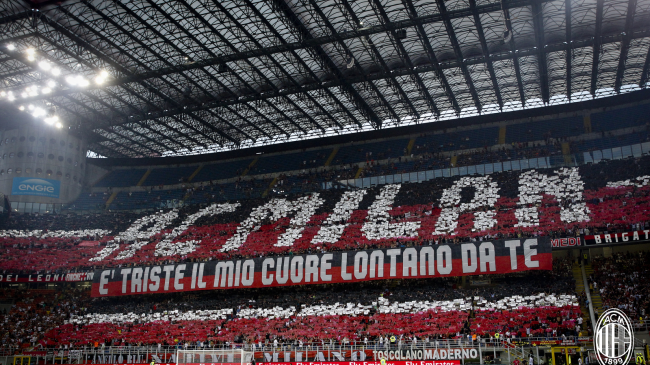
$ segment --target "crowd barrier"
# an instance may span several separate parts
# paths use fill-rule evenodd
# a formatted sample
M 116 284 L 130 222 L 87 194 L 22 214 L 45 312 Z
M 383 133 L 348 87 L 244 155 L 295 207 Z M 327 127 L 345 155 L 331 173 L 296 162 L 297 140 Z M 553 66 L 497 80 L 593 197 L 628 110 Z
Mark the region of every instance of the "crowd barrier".
M 535 358 L 539 349 L 555 346 L 590 349 L 592 345 L 592 337 L 544 337 L 518 338 L 506 340 L 491 338 L 471 340 L 466 338 L 462 339 L 401 342 L 397 338 L 395 343 L 365 342 L 336 343 L 332 342 L 310 343 L 297 343 L 233 344 L 212 346 L 205 343 L 181 344 L 174 346 L 139 346 L 135 345 L 45 349 L 37 348 L 31 351 L 23 351 L 22 356 L 32 356 L 31 365 L 45 364 L 148 364 L 154 361 L 158 364 L 176 363 L 177 350 L 211 350 L 218 351 L 238 349 L 255 353 L 256 363 L 263 363 L 310 361 L 345 362 L 356 361 L 378 361 L 382 355 L 392 360 L 427 360 L 423 354 L 444 356 L 447 352 L 451 355 L 455 352 L 473 355 L 467 358 L 450 358 L 462 362 L 473 362 L 482 364 L 488 360 L 493 363 L 499 359 L 508 365 L 516 358 L 527 358 L 531 355 Z M 540 359 L 534 359 L 536 364 L 546 363 Z

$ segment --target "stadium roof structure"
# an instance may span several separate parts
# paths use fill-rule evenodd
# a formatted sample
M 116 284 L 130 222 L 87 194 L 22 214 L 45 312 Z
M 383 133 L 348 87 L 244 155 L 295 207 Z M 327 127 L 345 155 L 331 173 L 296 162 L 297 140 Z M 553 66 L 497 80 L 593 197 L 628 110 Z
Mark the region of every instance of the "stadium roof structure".
M 13 0 L 0 3 L 0 85 L 2 110 L 8 112 L 36 102 L 63 121 L 63 126 L 88 138 L 90 150 L 105 157 L 145 157 L 206 153 L 311 138 L 579 101 L 646 88 L 650 62 L 650 0 L 129 0 Z

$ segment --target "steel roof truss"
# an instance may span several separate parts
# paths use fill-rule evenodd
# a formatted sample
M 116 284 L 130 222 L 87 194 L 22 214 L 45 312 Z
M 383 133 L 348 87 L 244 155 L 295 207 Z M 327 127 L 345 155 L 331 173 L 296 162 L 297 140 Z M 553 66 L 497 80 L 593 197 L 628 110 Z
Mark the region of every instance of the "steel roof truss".
M 633 26 L 637 3 L 637 0 L 629 0 L 628 5 L 626 16 L 625 29 L 622 42 L 621 43 L 621 47 L 618 66 L 615 83 L 615 91 L 619 94 L 622 85 L 623 77 L 625 73 L 625 68 L 629 50 L 631 39 L 632 41 L 632 26 Z

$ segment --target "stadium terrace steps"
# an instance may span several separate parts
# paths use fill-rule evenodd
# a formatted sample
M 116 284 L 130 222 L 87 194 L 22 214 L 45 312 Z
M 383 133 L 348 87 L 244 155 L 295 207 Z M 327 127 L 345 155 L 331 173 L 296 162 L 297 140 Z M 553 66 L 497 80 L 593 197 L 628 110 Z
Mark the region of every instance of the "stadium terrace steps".
M 95 185 L 95 187 L 122 187 L 135 186 L 139 181 L 147 170 L 143 169 L 117 169 L 112 171 L 107 174 L 99 181 Z
M 292 171 L 316 168 L 323 166 L 329 154 L 329 149 L 317 149 L 313 150 L 303 150 L 299 152 L 294 151 L 285 153 L 266 155 L 261 155 L 253 168 L 249 171 L 249 175 L 253 174 L 257 175 L 262 174 L 276 173 L 286 171 Z
M 488 127 L 484 128 L 425 135 L 417 138 L 417 145 L 422 147 L 423 152 L 429 152 L 433 153 L 455 151 L 496 145 L 499 139 L 499 127 Z
M 592 133 L 592 129 L 591 116 L 588 114 L 583 117 L 584 132 L 587 133 Z
M 187 181 L 190 182 L 194 179 L 199 172 L 203 169 L 204 165 L 205 164 L 200 164 L 194 172 L 189 176 Z
M 255 166 L 259 159 L 259 157 L 256 157 L 255 159 L 251 161 L 251 162 L 248 166 L 242 173 L 240 176 L 246 176 L 251 169 Z
M 354 178 L 357 179 L 359 178 L 364 169 L 363 167 L 359 167 L 356 173 Z
M 198 182 L 220 180 L 238 177 L 242 175 L 242 173 L 251 163 L 251 159 L 239 159 L 229 161 L 214 163 L 206 163 L 203 167 L 192 180 L 194 182 Z
M 571 150 L 570 146 L 568 142 L 564 142 L 560 145 L 562 146 L 562 151 L 564 159 L 564 163 L 567 165 L 571 165 L 572 161 Z
M 506 132 L 507 130 L 505 125 L 500 127 L 499 128 L 499 133 L 498 140 L 498 144 L 505 144 L 506 142 Z
M 410 139 L 408 144 L 407 146 L 407 150 L 406 155 L 409 156 L 411 155 L 413 147 L 414 147 L 416 139 L 415 138 L 411 138 L 413 139 Z
M 105 203 L 108 198 L 102 193 L 97 193 L 93 194 L 89 189 L 84 189 L 73 203 L 74 209 L 79 210 L 90 210 L 99 209 L 99 207 L 105 207 Z
M 266 190 L 262 193 L 262 197 L 265 198 L 268 194 L 270 190 L 274 187 L 278 180 L 278 179 L 276 176 L 271 182 Z
M 577 116 L 569 117 L 553 119 L 509 125 L 506 137 L 506 143 L 513 143 L 530 142 L 551 137 L 555 139 L 576 136 L 583 133 L 584 127 L 583 117 Z
M 156 168 L 152 169 L 150 174 L 147 179 L 146 186 L 150 186 L 167 185 L 177 184 L 181 182 L 185 182 L 190 175 L 196 170 L 196 166 L 179 166 L 175 167 Z
M 509 354 L 505 356 L 510 358 L 510 362 L 512 362 L 516 359 L 520 359 L 520 361 L 527 359 L 527 357 L 523 347 L 519 347 L 515 346 L 516 347 L 510 348 L 506 347 L 504 348 L 507 354 Z
M 574 263 L 572 270 L 576 285 L 576 292 L 579 297 L 585 291 L 584 282 L 582 276 L 582 271 L 579 264 Z M 582 304 L 580 306 L 583 318 L 590 318 L 589 309 Z M 593 291 L 592 293 L 592 301 L 593 299 Z
M 648 122 L 648 115 L 650 115 L 650 104 L 642 104 L 640 105 L 610 110 L 591 114 L 590 119 L 593 127 L 593 131 L 598 132 L 630 127 L 641 126 L 647 122 Z
M 350 144 L 350 145 L 341 146 L 338 151 L 335 165 L 355 164 L 367 161 L 375 161 L 390 158 L 396 158 L 404 155 L 407 149 L 407 139 L 403 138 L 398 138 L 396 139 L 391 139 L 375 142 Z
M 151 173 L 152 169 L 148 169 L 143 175 L 141 179 L 138 182 L 136 186 L 142 186 L 148 177 Z
M 600 295 L 600 293 L 598 289 L 595 290 L 590 288 L 591 297 L 593 306 L 595 311 L 599 314 L 603 313 L 602 299 Z M 591 264 L 585 264 L 585 272 L 587 276 L 587 277 L 591 276 L 594 272 L 593 268 Z
M 108 199 L 106 203 L 106 209 L 108 209 L 119 193 L 120 192 L 116 191 L 111 194 L 111 195 Z
M 325 167 L 330 166 L 332 162 L 337 154 L 339 150 L 339 148 L 338 146 L 333 149 L 328 158 L 324 164 Z

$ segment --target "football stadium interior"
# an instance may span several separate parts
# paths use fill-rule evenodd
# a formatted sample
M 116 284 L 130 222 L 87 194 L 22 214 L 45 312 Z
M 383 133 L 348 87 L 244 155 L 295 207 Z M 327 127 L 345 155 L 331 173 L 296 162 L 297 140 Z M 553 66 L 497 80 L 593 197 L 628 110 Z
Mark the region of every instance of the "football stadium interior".
M 650 354 L 650 159 L 650 0 L 0 0 L 0 365 L 93 364 L 445 365 L 486 364 L 525 365 L 643 365 Z M 606 329 L 615 308 L 621 315 L 617 331 Z

